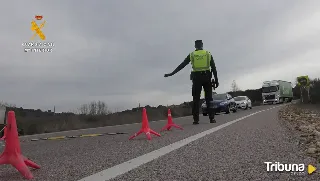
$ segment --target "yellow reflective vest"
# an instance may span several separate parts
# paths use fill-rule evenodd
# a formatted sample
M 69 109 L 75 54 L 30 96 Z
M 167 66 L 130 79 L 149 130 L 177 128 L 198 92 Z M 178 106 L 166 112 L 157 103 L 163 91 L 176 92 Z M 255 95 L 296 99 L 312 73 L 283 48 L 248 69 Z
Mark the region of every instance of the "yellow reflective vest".
M 198 50 L 191 53 L 190 54 L 190 58 L 192 66 L 193 72 L 204 71 L 210 70 L 211 53 L 209 51 L 203 50 Z
M 310 84 L 310 80 L 308 76 L 307 75 L 305 76 L 301 76 L 297 77 L 297 81 L 299 86 L 301 86 L 300 80 L 302 79 L 306 79 L 307 83 L 306 81 L 306 86 L 309 86 Z

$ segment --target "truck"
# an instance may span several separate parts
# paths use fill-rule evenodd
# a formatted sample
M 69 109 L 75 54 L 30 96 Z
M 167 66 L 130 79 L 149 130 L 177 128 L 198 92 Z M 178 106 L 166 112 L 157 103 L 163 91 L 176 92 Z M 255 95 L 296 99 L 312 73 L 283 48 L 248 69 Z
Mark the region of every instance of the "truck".
M 262 96 L 263 104 L 275 104 L 287 102 L 291 102 L 293 98 L 293 95 L 292 86 L 291 82 L 280 80 L 273 80 L 271 81 L 264 81 L 262 87 Z

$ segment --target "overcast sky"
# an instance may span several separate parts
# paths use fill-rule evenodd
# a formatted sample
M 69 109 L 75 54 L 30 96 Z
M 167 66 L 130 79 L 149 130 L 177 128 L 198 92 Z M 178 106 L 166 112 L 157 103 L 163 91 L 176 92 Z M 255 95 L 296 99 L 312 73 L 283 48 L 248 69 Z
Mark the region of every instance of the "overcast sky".
M 1 100 L 28 108 L 53 109 L 54 104 L 57 112 L 73 110 L 81 104 L 94 100 L 105 101 L 113 111 L 145 105 L 174 104 L 192 100 L 190 74 L 191 64 L 172 77 L 164 78 L 164 74 L 172 72 L 194 48 L 194 40 L 203 39 L 204 48 L 212 52 L 217 67 L 220 86 L 216 91 L 221 92 L 230 91 L 232 80 L 235 80 L 242 90 L 260 88 L 263 81 L 277 79 L 294 81 L 296 76 L 306 74 L 312 77 L 320 77 L 320 0 L 283 0 L 275 1 L 259 0 L 223 1 L 165 0 L 161 1 L 151 0 L 85 0 L 23 1 L 3 1 L 0 8 L 1 22 L 0 36 L 1 48 L 0 68 Z M 33 33 L 30 28 L 31 22 L 35 15 L 42 15 L 47 24 L 42 30 L 47 38 L 46 42 L 54 42 L 55 46 L 52 53 L 24 53 L 22 43 L 29 41 Z

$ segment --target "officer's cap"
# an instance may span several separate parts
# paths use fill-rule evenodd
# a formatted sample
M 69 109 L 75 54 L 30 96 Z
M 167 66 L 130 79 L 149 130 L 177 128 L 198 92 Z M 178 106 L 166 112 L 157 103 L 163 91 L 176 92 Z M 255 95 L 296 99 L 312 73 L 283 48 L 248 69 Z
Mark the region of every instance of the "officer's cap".
M 202 40 L 197 40 L 196 39 L 195 44 L 203 44 Z

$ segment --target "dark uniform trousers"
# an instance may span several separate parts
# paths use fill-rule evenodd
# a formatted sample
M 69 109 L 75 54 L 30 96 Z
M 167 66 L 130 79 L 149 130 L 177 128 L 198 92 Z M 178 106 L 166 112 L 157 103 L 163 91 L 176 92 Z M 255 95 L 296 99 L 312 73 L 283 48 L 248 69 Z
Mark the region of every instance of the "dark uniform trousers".
M 203 87 L 205 94 L 205 98 L 208 112 L 210 121 L 211 120 L 214 119 L 215 114 L 211 104 L 210 103 L 212 100 L 212 85 L 211 81 L 212 75 L 211 71 L 204 71 L 200 72 L 192 72 L 192 78 L 191 78 L 193 83 L 192 86 L 192 91 L 193 101 L 192 112 L 194 121 L 197 122 L 199 121 L 200 98 L 201 94 L 202 88 Z

